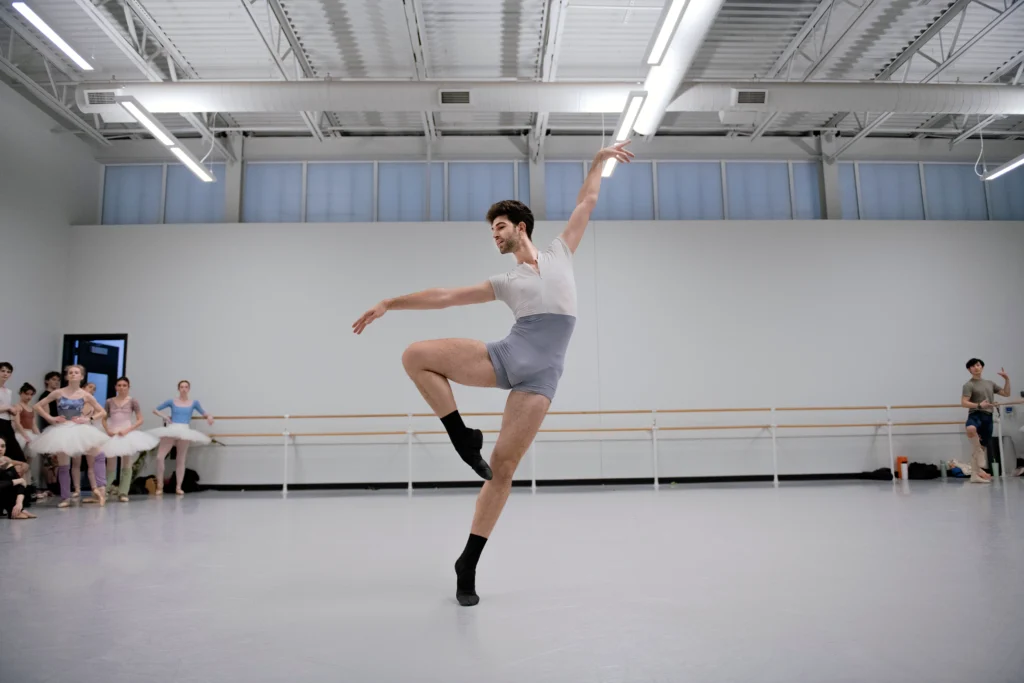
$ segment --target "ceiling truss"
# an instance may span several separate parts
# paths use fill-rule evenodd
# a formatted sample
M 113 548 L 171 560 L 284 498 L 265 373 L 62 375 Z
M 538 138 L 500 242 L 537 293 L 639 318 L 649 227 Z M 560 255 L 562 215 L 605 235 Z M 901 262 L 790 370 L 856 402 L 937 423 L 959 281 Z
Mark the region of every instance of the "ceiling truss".
M 955 44 L 951 45 L 949 54 L 940 62 L 923 78 L 918 82 L 923 83 L 931 82 L 972 48 L 1024 5 L 1024 0 L 1019 0 L 1014 4 L 1010 5 L 1000 12 L 988 23 L 957 49 Z M 841 144 L 830 160 L 838 158 L 847 150 L 880 126 L 891 117 L 892 113 L 880 113 L 871 124 L 864 125 L 852 138 Z M 920 43 L 917 47 L 917 53 L 920 53 L 920 49 L 936 35 L 937 31 L 930 36 L 928 40 Z M 985 9 L 995 11 L 987 5 L 983 5 Z M 977 1 L 973 0 L 975 4 L 984 4 Z M 967 11 L 965 6 L 961 11 Z
M 155 82 L 185 78 L 198 78 L 198 74 L 177 50 L 169 39 L 137 0 L 73 0 L 129 59 L 148 80 Z M 214 135 L 206 123 L 193 113 L 181 113 L 182 117 L 227 160 L 236 161 L 234 152 Z M 157 64 L 162 57 L 168 71 L 163 72 Z
M 303 77 L 312 78 L 315 74 L 280 5 L 276 0 L 239 0 L 254 29 L 264 45 L 281 77 L 285 80 L 292 80 Z M 321 114 L 315 112 L 303 111 L 300 116 L 312 136 L 321 141 L 325 138 L 320 125 Z
M 146 81 L 158 82 L 203 80 L 196 68 L 219 70 L 216 54 L 200 39 L 176 33 L 220 16 L 228 5 L 236 23 L 226 35 L 239 49 L 270 57 L 247 72 L 244 61 L 234 60 L 226 82 L 266 78 L 266 64 L 284 81 L 330 80 L 338 54 L 351 80 L 394 80 L 398 89 L 411 82 L 532 80 L 547 83 L 569 80 L 617 81 L 633 67 L 639 76 L 642 66 L 638 50 L 650 40 L 651 25 L 634 19 L 658 10 L 662 0 L 508 0 L 469 13 L 453 10 L 452 0 L 400 0 L 364 13 L 361 2 L 344 0 L 344 25 L 319 5 L 279 0 L 211 0 L 190 6 L 190 16 L 162 27 L 159 21 L 174 3 L 170 0 L 37 0 L 54 17 L 62 4 L 67 12 L 86 14 L 119 51 Z M 690 71 L 695 82 L 750 81 L 752 76 L 771 82 L 866 81 L 951 82 L 949 67 L 958 62 L 956 73 L 978 74 L 964 82 L 1020 86 L 1024 72 L 1024 49 L 1019 45 L 1005 55 L 1006 37 L 1024 24 L 1023 0 L 932 0 L 917 4 L 903 0 L 796 0 L 780 5 L 764 0 L 726 5 L 705 48 L 705 60 Z M 251 116 L 242 124 L 243 111 L 222 111 L 223 102 L 206 114 L 184 113 L 182 125 L 168 127 L 181 137 L 201 136 L 226 159 L 235 158 L 225 134 L 306 136 L 322 143 L 327 137 L 388 135 L 424 137 L 428 142 L 438 142 L 442 123 L 446 135 L 489 136 L 508 129 L 513 116 L 506 108 L 500 118 L 485 107 L 461 110 L 433 107 L 423 98 L 386 119 L 312 100 L 303 106 L 332 111 L 293 111 L 295 121 Z M 837 157 L 868 136 L 941 137 L 951 148 L 973 137 L 1020 138 L 1024 129 L 1016 114 L 1007 115 L 903 115 L 897 120 L 891 111 L 831 111 L 761 114 L 755 122 L 719 119 L 713 111 L 677 112 L 658 135 L 735 136 L 788 136 L 840 131 Z M 139 126 L 111 123 L 81 112 L 74 103 L 74 87 L 93 76 L 82 72 L 11 9 L 0 4 L 0 57 L 3 74 L 69 130 L 102 144 L 109 139 L 149 137 Z M 548 137 L 596 133 L 605 126 L 595 115 L 545 112 L 542 102 L 531 102 L 531 119 L 514 119 L 531 160 L 542 158 Z M 773 24 L 791 38 L 772 47 L 768 70 L 751 57 L 754 42 L 735 46 L 736 40 L 762 10 L 767 18 L 786 12 L 794 18 Z M 493 38 L 482 37 L 490 26 L 510 23 L 523 33 L 505 34 L 490 66 L 467 67 L 465 44 L 496 45 Z M 623 42 L 599 49 L 584 42 L 633 30 Z M 305 37 L 302 32 L 326 18 L 330 27 Z M 723 76 L 722 65 L 748 59 L 749 70 L 737 65 Z M 116 79 L 125 80 L 126 63 L 117 56 Z M 100 80 L 115 75 L 110 68 L 96 72 Z M 874 56 L 863 57 L 862 45 L 874 50 Z M 412 56 L 395 61 L 396 49 Z M 594 62 L 590 75 L 581 65 Z M 986 38 L 1002 24 L 1000 35 Z M 474 76 L 450 78 L 459 72 Z

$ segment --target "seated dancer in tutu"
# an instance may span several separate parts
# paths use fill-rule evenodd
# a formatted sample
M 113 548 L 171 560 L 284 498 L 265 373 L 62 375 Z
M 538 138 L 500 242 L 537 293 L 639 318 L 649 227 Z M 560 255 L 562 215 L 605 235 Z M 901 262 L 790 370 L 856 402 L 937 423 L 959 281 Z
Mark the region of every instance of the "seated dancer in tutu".
M 69 460 L 103 447 L 110 438 L 91 424 L 91 420 L 82 414 L 86 406 L 91 406 L 93 418 L 105 416 L 105 412 L 93 396 L 81 386 L 86 370 L 80 365 L 70 365 L 64 370 L 67 386 L 52 392 L 34 406 L 34 410 L 51 424 L 32 444 L 34 452 L 40 454 L 56 454 L 58 458 L 58 476 L 61 500 L 58 508 L 67 508 L 70 504 L 71 475 Z M 51 417 L 47 408 L 53 402 L 57 403 L 58 417 Z
M 120 502 L 128 502 L 131 483 L 133 460 L 138 453 L 151 450 L 159 444 L 159 439 L 151 434 L 139 430 L 145 420 L 139 402 L 129 395 L 130 382 L 127 377 L 121 377 L 115 382 L 116 396 L 107 400 L 105 407 L 107 414 L 103 419 L 103 425 L 106 432 L 112 438 L 104 447 L 107 465 L 107 479 L 111 481 L 118 457 L 121 457 L 121 473 L 117 491 Z
M 156 472 L 157 482 L 156 495 L 162 495 L 164 483 L 164 460 L 172 447 L 176 448 L 176 495 L 184 495 L 182 484 L 185 472 L 187 455 L 190 444 L 197 443 L 203 445 L 208 444 L 212 441 L 208 436 L 189 427 L 193 412 L 199 412 L 211 426 L 214 422 L 213 417 L 206 413 L 199 402 L 189 398 L 190 382 L 183 380 L 178 385 L 178 398 L 168 400 L 157 406 L 153 413 L 164 420 L 165 426 L 148 432 L 160 439 L 157 457 Z M 168 408 L 172 411 L 170 417 L 158 411 Z
M 0 438 L 0 515 L 6 515 L 13 520 L 30 519 L 36 517 L 23 509 L 30 504 L 31 497 L 28 493 L 29 485 L 27 479 L 28 467 L 26 463 L 12 460 L 6 456 L 7 445 L 4 439 Z

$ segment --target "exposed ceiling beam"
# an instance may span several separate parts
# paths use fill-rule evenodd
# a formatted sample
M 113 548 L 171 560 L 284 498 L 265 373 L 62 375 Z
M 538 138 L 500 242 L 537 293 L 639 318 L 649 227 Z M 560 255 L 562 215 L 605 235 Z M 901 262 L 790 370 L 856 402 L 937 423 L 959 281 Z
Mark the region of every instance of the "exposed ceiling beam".
M 568 13 L 569 0 L 549 0 L 543 26 L 544 45 L 539 68 L 538 79 L 543 82 L 551 82 L 555 79 L 562 42 L 562 38 Z M 549 120 L 550 112 L 544 111 L 537 111 L 535 117 L 529 137 L 531 153 L 531 160 L 536 161 L 542 152 Z
M 1011 5 L 1001 12 L 958 49 L 947 57 L 921 80 L 922 84 L 930 82 L 955 62 L 983 38 L 1024 5 L 1024 0 L 1019 0 L 1015 4 Z M 839 147 L 831 159 L 833 160 L 837 158 L 852 146 L 865 137 L 891 117 L 893 113 L 883 113 L 871 123 L 865 126 L 853 137 Z
M 959 135 L 950 142 L 950 148 L 964 141 L 980 131 L 995 121 L 1006 117 L 1003 115 L 990 115 L 971 128 L 965 131 Z
M 68 63 L 67 58 L 60 52 L 54 50 L 48 42 L 40 39 L 35 31 L 26 24 L 22 17 L 8 10 L 6 6 L 0 4 L 0 20 L 12 29 L 23 41 L 34 49 L 47 61 L 55 67 L 71 81 L 76 83 L 82 80 L 76 68 Z
M 307 129 L 303 126 L 273 125 L 254 125 L 256 126 L 220 127 L 211 128 L 214 132 L 225 133 L 258 133 L 268 137 L 306 133 Z M 723 125 L 717 127 L 711 126 L 697 130 L 664 128 L 659 132 L 659 136 L 696 139 L 724 139 L 722 135 L 733 130 L 730 126 Z M 395 132 L 387 127 L 359 127 L 345 126 L 345 131 L 365 137 Z M 882 128 L 875 131 L 878 138 L 900 136 L 909 136 L 921 131 L 921 128 Z M 789 136 L 828 132 L 830 129 L 818 127 L 801 127 L 799 128 L 781 128 L 776 131 Z M 126 128 L 106 132 L 107 139 L 124 138 L 146 133 L 145 129 L 140 127 Z M 600 135 L 600 130 L 594 126 L 580 125 L 557 126 L 557 131 Z M 1017 137 L 1021 132 L 1014 130 L 1005 130 L 988 133 L 985 138 Z M 477 128 L 460 127 L 458 131 L 473 130 L 492 134 L 469 137 L 487 138 L 494 134 L 494 128 L 485 126 Z M 945 136 L 947 140 L 957 132 L 951 129 L 936 129 L 924 131 L 937 136 Z M 169 132 L 176 136 L 187 135 L 194 132 L 192 128 L 168 128 Z M 407 135 L 398 137 L 413 139 L 418 136 Z M 416 132 L 410 129 L 408 133 Z
M 778 76 L 794 56 L 799 48 L 833 6 L 839 0 L 821 0 L 814 11 L 777 59 L 766 75 L 770 79 Z
M 1011 83 L 1015 85 L 1020 82 L 1021 74 L 1021 69 L 1024 68 L 1024 48 L 1019 53 L 1009 60 L 983 79 L 982 83 L 998 83 L 1013 72 L 1014 76 Z M 949 114 L 939 114 L 932 117 L 921 125 L 922 131 L 918 139 L 925 137 L 927 129 L 942 128 L 951 121 Z
M 909 73 L 909 63 L 915 54 L 927 43 L 931 40 L 953 19 L 959 14 L 963 20 L 965 10 L 975 0 L 957 0 L 937 18 L 909 45 L 875 77 L 876 82 L 890 79 L 900 68 L 906 65 Z M 841 112 L 832 117 L 826 124 L 825 128 L 837 128 L 850 112 Z M 951 55 L 956 45 L 955 38 L 949 50 Z M 960 33 L 957 29 L 957 38 Z
M 824 41 L 828 39 L 828 33 L 834 2 L 823 0 L 770 70 L 768 77 L 775 78 L 788 63 L 787 81 L 791 80 L 794 61 L 798 55 L 807 58 L 806 53 L 801 50 L 801 45 L 809 38 L 813 41 L 817 33 L 816 26 L 824 20 L 824 27 L 821 46 L 813 45 L 813 54 L 818 55 L 809 68 L 796 79 L 801 82 L 807 82 L 816 75 L 825 64 L 829 62 L 835 53 L 877 0 L 863 0 L 857 12 L 829 45 L 828 49 L 824 49 Z M 766 132 L 777 116 L 776 112 L 763 117 L 749 139 L 756 140 Z
M 109 145 L 110 143 L 98 130 L 84 121 L 69 107 L 48 91 L 41 85 L 32 79 L 0 54 L 0 70 L 24 87 L 45 106 L 78 129 L 94 141 L 102 145 Z
M 412 53 L 417 82 L 428 80 L 429 75 L 423 38 L 424 34 L 422 14 L 417 0 L 403 0 L 404 11 L 410 47 Z M 432 110 L 426 110 L 420 112 L 426 139 L 431 142 L 437 139 L 438 134 Z
M 285 65 L 284 60 L 277 52 L 268 35 L 264 31 L 252 10 L 250 0 L 239 0 L 253 27 L 271 58 L 282 78 L 287 81 L 292 80 L 294 76 Z M 309 111 L 300 111 L 299 114 L 312 136 L 323 142 L 324 136 L 319 125 L 319 114 Z M 297 41 L 293 46 L 289 41 L 288 53 L 292 58 L 296 58 L 301 48 Z M 275 14 L 275 18 L 279 23 L 279 31 L 284 35 L 284 28 L 287 20 L 282 24 Z M 295 71 L 302 70 L 302 65 L 295 60 Z M 268 9 L 272 9 L 273 0 L 266 0 Z M 268 24 L 269 25 L 271 12 L 267 11 Z M 272 32 L 273 28 L 267 25 L 268 32 Z M 302 74 L 309 77 L 312 73 Z
M 309 137 L 253 137 L 246 140 L 245 159 L 255 161 L 292 161 L 297 158 L 310 160 L 403 162 L 423 155 L 422 137 L 400 137 L 383 134 L 375 137 L 346 136 L 328 139 L 321 143 Z M 786 160 L 814 160 L 821 157 L 816 138 L 807 136 L 766 137 L 753 143 L 742 138 L 677 136 L 658 136 L 650 142 L 637 137 L 632 144 L 637 157 L 647 160 L 742 160 L 761 159 Z M 950 150 L 947 140 L 929 140 L 870 138 L 850 153 L 851 160 L 894 161 L 942 161 L 975 162 L 980 145 L 976 139 Z M 504 160 L 527 159 L 527 146 L 521 136 L 442 136 L 433 147 L 433 161 Z M 166 150 L 159 142 L 148 140 L 123 141 L 96 151 L 96 159 L 102 163 L 127 163 L 165 159 Z M 550 136 L 545 147 L 546 160 L 582 161 L 590 158 L 601 141 L 601 135 Z M 985 141 L 985 155 L 989 163 L 1001 163 L 1024 153 L 1024 142 Z M 193 139 L 181 141 L 193 152 L 203 153 L 202 141 Z
M 125 37 L 120 28 L 114 21 L 106 6 L 110 0 L 73 0 L 77 4 L 137 68 L 143 74 L 152 82 L 162 82 L 166 80 L 164 75 L 155 65 L 155 60 L 143 52 L 146 48 L 145 43 L 136 37 L 136 46 Z M 180 114 L 205 139 L 214 145 L 221 155 L 232 162 L 237 160 L 235 154 L 214 135 L 202 120 L 193 113 L 189 112 Z M 155 31 L 144 25 L 145 32 L 161 43 L 161 52 L 168 54 L 173 58 L 177 51 L 159 28 L 153 23 Z M 182 57 L 182 62 L 177 66 L 186 73 L 195 72 Z M 136 16 L 142 21 L 152 21 L 146 11 Z M 142 6 L 135 0 L 127 0 L 135 10 Z

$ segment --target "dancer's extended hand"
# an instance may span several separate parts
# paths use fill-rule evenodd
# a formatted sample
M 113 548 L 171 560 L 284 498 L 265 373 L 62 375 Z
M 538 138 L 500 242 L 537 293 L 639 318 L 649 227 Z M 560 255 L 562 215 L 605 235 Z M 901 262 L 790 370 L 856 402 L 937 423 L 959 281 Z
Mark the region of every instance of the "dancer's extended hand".
M 596 155 L 594 163 L 597 164 L 613 158 L 620 163 L 629 163 L 631 159 L 636 156 L 625 147 L 630 144 L 631 140 L 627 140 L 622 142 L 618 142 L 608 147 L 601 149 Z
M 1004 379 L 1004 380 L 1009 381 L 1009 379 L 1008 375 L 1005 371 L 1005 369 L 1001 368 L 1001 369 L 997 374 Z
M 383 301 L 376 305 L 364 313 L 352 326 L 355 334 L 361 334 L 366 327 L 375 320 L 383 316 L 387 310 Z

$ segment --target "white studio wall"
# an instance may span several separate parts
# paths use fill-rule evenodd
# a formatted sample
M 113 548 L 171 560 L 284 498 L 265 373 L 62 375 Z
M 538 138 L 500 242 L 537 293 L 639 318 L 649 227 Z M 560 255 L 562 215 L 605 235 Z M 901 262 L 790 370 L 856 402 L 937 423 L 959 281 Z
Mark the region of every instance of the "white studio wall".
M 1018 312 L 1024 235 L 1019 222 L 840 221 L 593 222 L 576 256 L 579 319 L 554 410 L 579 410 L 831 406 L 957 403 L 969 356 L 985 358 L 991 378 L 1004 365 L 1019 391 L 1024 385 L 1018 344 L 1024 329 Z M 350 323 L 380 298 L 425 288 L 476 283 L 512 264 L 495 252 L 484 223 L 349 223 L 75 227 L 70 278 L 129 282 L 71 308 L 64 333 L 98 329 L 128 333 L 132 390 L 147 411 L 173 394 L 178 379 L 191 379 L 194 397 L 216 415 L 307 415 L 428 412 L 400 364 L 402 349 L 416 339 L 456 336 L 496 339 L 505 335 L 513 319 L 502 303 L 429 312 L 390 312 L 357 338 Z M 290 432 L 390 431 L 396 434 L 363 437 L 298 437 L 289 468 L 290 483 L 403 482 L 408 478 L 405 416 L 385 419 L 289 420 Z M 650 433 L 543 435 L 537 446 L 537 479 L 651 477 Z M 763 474 L 772 472 L 771 443 L 765 430 L 662 433 L 659 437 L 660 477 Z M 780 473 L 859 472 L 889 464 L 884 429 L 784 431 L 779 447 Z M 283 439 L 276 437 L 222 439 L 227 446 L 196 450 L 191 461 L 206 484 L 272 484 L 282 482 Z M 416 481 L 473 480 L 442 435 L 420 435 L 415 438 L 413 476 Z M 964 455 L 958 426 L 918 429 L 932 435 L 896 434 L 896 453 L 930 463 Z M 770 414 L 660 415 L 659 425 L 767 424 Z M 647 426 L 650 415 L 549 417 L 547 427 Z M 462 412 L 501 411 L 505 397 L 500 391 L 455 387 Z M 884 410 L 867 413 L 780 414 L 781 423 L 885 421 Z M 282 420 L 219 421 L 211 433 L 281 433 Z M 907 411 L 893 419 L 963 420 L 960 409 L 940 413 Z M 563 225 L 547 221 L 536 226 L 535 242 L 544 247 Z M 415 430 L 441 430 L 436 418 L 416 418 Z M 497 418 L 472 418 L 483 429 L 497 429 Z M 529 480 L 532 466 L 527 458 L 517 475 Z M 1009 420 L 1006 431 L 1018 436 L 1019 423 Z M 977 283 L 978 263 L 988 275 Z
M 94 161 L 87 145 L 70 134 L 55 134 L 51 130 L 56 124 L 5 84 L 0 84 L 0 155 L 4 170 L 0 172 L 0 286 L 6 300 L 0 336 L 0 359 L 15 364 L 15 372 L 9 384 L 15 393 L 24 380 L 32 383 L 40 390 L 44 372 L 56 369 L 59 362 L 62 317 L 66 309 L 79 301 L 81 290 L 68 275 L 67 265 L 72 256 L 69 225 L 76 223 L 94 223 L 97 219 L 102 166 Z

